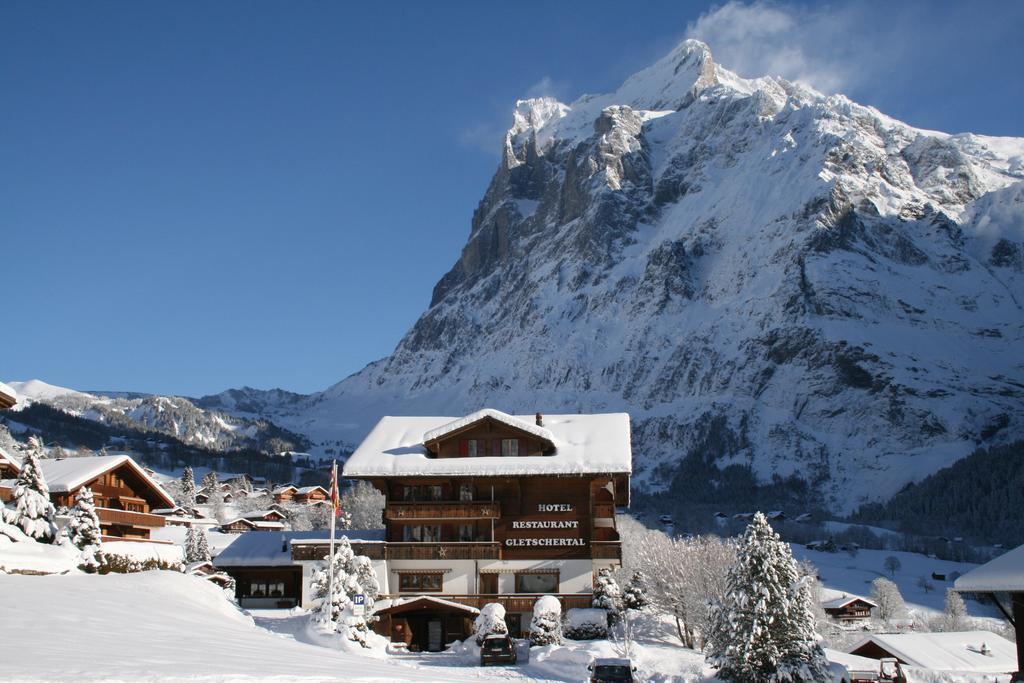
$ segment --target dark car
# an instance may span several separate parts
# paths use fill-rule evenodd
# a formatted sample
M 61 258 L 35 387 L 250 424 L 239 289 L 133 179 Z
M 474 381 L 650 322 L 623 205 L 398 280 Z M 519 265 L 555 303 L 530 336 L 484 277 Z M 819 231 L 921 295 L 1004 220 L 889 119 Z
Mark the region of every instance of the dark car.
M 517 661 L 517 654 L 514 640 L 507 635 L 498 635 L 494 634 L 486 637 L 481 645 L 480 658 L 481 667 L 490 664 L 515 664 Z
M 636 669 L 627 658 L 601 658 L 595 660 L 588 667 L 590 674 L 590 682 L 595 683 L 631 683 L 636 680 L 633 675 Z

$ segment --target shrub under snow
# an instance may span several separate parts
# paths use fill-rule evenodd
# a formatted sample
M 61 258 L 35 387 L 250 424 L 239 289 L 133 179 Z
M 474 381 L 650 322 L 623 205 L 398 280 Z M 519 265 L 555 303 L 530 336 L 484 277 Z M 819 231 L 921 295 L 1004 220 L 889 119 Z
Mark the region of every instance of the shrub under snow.
M 505 620 L 506 609 L 499 603 L 487 603 L 480 611 L 474 622 L 474 637 L 477 645 L 481 645 L 484 639 L 489 635 L 504 635 L 508 633 L 508 629 Z
M 597 608 L 573 608 L 566 611 L 564 622 L 564 637 L 574 640 L 591 640 L 607 638 L 608 634 L 608 614 L 605 609 Z
M 530 638 L 531 646 L 540 646 L 552 644 L 563 644 L 563 638 L 561 624 L 561 604 L 555 596 L 546 595 L 537 599 L 534 605 L 533 614 L 530 627 Z

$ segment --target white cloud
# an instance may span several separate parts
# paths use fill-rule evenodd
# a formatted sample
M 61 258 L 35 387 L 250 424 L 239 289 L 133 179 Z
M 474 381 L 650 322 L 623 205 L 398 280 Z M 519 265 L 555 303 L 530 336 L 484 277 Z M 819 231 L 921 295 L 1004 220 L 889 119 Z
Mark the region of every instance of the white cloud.
M 820 90 L 830 93 L 854 86 L 859 82 L 863 60 L 851 60 L 851 39 L 860 30 L 863 18 L 851 5 L 839 9 L 801 7 L 762 0 L 746 3 L 732 0 L 703 14 L 687 27 L 687 37 L 699 39 L 709 44 L 715 61 L 743 76 L 779 75 L 791 80 L 804 82 Z
M 502 128 L 495 122 L 475 123 L 467 126 L 460 131 L 458 137 L 458 143 L 464 147 L 476 150 L 499 159 L 501 154 L 506 129 Z

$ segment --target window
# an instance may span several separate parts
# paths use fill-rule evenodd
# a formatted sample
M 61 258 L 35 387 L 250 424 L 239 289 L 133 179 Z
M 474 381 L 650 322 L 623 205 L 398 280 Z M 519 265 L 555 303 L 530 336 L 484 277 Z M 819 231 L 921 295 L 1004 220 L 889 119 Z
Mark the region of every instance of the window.
M 469 524 L 460 524 L 458 527 L 458 538 L 459 542 L 473 542 L 475 539 L 475 525 L 471 523 Z
M 506 457 L 514 457 L 519 455 L 519 439 L 501 439 L 501 456 Z
M 439 485 L 408 485 L 403 487 L 403 496 L 405 501 L 436 501 L 442 499 L 442 487 Z
M 516 593 L 557 593 L 559 585 L 559 575 L 556 571 L 551 573 L 532 573 L 516 574 Z
M 285 585 L 283 581 L 254 580 L 249 582 L 246 597 L 258 598 L 273 597 L 284 597 Z
M 440 542 L 440 531 L 441 527 L 438 525 L 407 525 L 403 527 L 403 542 Z
M 472 501 L 474 498 L 474 486 L 470 484 L 461 484 L 459 488 L 459 501 Z
M 467 455 L 470 457 L 475 457 L 480 454 L 478 450 L 479 444 L 479 440 L 471 439 L 467 441 Z
M 442 591 L 443 581 L 441 573 L 403 573 L 399 575 L 399 588 L 400 592 L 438 592 Z

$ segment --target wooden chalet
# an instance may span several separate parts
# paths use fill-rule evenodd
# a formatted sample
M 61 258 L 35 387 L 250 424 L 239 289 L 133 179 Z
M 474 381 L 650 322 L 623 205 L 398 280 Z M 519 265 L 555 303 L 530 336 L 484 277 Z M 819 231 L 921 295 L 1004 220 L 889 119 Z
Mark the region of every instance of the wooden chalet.
M 990 631 L 964 631 L 960 632 L 926 632 L 879 634 L 868 635 L 849 650 L 850 654 L 872 659 L 895 658 L 900 664 L 938 672 L 957 674 L 996 674 L 993 680 L 1008 680 L 1017 665 L 1015 644 Z M 1007 675 L 1003 679 L 997 675 Z
M 330 498 L 330 493 L 323 486 L 308 486 L 296 489 L 293 498 L 294 502 L 304 504 L 313 504 L 326 501 Z
M 285 485 L 273 489 L 272 494 L 275 503 L 282 503 L 291 502 L 297 490 L 297 487 L 290 485 Z
M 842 595 L 842 596 L 828 600 L 822 602 L 822 608 L 828 616 L 842 623 L 866 621 L 870 619 L 872 609 L 877 608 L 877 604 L 865 598 L 854 595 Z
M 284 523 L 277 521 L 265 521 L 258 519 L 251 519 L 240 517 L 223 523 L 219 529 L 224 533 L 242 533 L 250 531 L 258 531 L 262 532 L 275 531 L 283 531 L 285 527 Z
M 174 508 L 176 502 L 133 459 L 126 455 L 57 459 L 40 459 L 40 466 L 50 491 L 51 500 L 56 507 L 72 507 L 78 492 L 85 486 L 92 490 L 104 541 L 150 540 L 151 530 L 165 526 L 165 517 L 152 513 L 153 509 Z M 0 492 L 0 497 L 8 501 L 13 491 L 13 484 Z
M 384 417 L 344 465 L 344 476 L 368 481 L 385 495 L 385 544 L 376 548 L 387 600 L 426 596 L 474 609 L 492 601 L 504 604 L 510 629 L 515 635 L 527 631 L 534 600 L 545 594 L 557 595 L 565 608 L 590 607 L 594 580 L 598 569 L 618 566 L 622 555 L 614 510 L 628 506 L 631 463 L 629 416 L 624 414 L 587 415 L 513 416 L 490 408 L 459 418 Z M 459 635 L 452 630 L 465 615 L 429 601 L 417 603 L 416 616 L 428 625 L 414 628 L 411 642 L 409 625 L 386 632 L 394 617 L 377 622 L 394 641 L 422 649 L 434 649 L 435 640 L 425 640 L 424 633 L 444 632 L 445 643 Z M 326 553 L 308 543 L 295 543 L 294 553 Z

